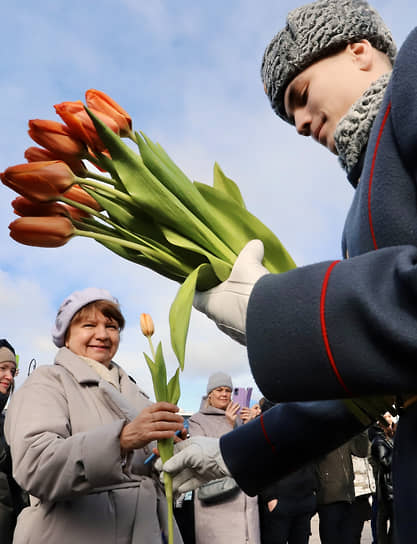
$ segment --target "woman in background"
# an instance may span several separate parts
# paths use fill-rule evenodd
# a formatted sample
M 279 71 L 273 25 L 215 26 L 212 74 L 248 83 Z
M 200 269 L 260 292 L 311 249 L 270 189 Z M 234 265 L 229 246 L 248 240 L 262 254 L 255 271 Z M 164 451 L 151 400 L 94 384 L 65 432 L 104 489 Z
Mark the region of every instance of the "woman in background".
M 257 498 L 248 496 L 238 488 L 230 498 L 210 504 L 206 504 L 198 498 L 198 489 L 195 493 L 194 503 L 196 544 L 228 544 L 232 543 L 241 544 L 247 543 L 254 544 L 260 544 L 259 521 Z M 231 401 L 231 395 L 233 387 L 231 377 L 221 372 L 211 374 L 208 381 L 206 395 L 202 399 L 200 410 L 189 419 L 189 432 L 191 437 L 198 436 L 220 437 L 242 423 L 238 415 L 239 405 Z
M 17 361 L 14 349 L 5 338 L 0 340 L 0 540 L 1 544 L 11 544 L 13 540 L 13 534 L 17 517 L 21 510 L 28 504 L 26 493 L 21 490 L 15 481 L 12 476 L 12 466 L 9 448 L 4 437 L 4 409 L 13 390 L 15 377 L 17 373 Z

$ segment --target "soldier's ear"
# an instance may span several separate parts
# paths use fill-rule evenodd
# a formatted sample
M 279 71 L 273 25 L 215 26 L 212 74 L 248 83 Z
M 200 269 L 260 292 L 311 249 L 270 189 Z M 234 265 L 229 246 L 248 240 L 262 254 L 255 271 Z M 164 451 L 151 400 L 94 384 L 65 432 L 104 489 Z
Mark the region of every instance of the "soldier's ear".
M 373 47 L 368 40 L 363 39 L 362 41 L 352 43 L 347 46 L 348 51 L 351 56 L 352 60 L 357 66 L 360 70 L 367 71 L 371 70 L 373 66 L 376 51 Z

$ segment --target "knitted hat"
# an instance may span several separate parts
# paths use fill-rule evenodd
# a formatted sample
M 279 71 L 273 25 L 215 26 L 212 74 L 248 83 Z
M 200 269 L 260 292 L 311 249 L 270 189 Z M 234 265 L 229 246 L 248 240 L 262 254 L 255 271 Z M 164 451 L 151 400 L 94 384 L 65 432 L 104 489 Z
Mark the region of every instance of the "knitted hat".
M 17 365 L 16 358 L 15 354 L 9 349 L 6 347 L 0 347 L 0 363 L 9 362 L 11 362 Z
M 285 121 L 290 122 L 286 114 L 284 106 L 284 96 L 286 88 L 292 79 L 313 63 L 341 50 L 346 45 L 365 39 L 369 41 L 373 47 L 386 54 L 393 63 L 396 53 L 396 47 L 390 32 L 377 12 L 365 0 L 317 0 L 317 1 L 295 9 L 288 14 L 285 28 L 278 33 L 272 40 L 265 51 L 262 63 L 261 74 L 265 89 L 274 110 Z
M 230 376 L 226 374 L 221 372 L 216 373 L 212 374 L 209 378 L 207 386 L 207 395 L 209 395 L 211 391 L 219 387 L 228 387 L 233 390 L 232 380 Z
M 98 288 L 87 288 L 83 290 L 74 292 L 64 300 L 58 311 L 56 318 L 55 325 L 52 331 L 53 342 L 58 347 L 64 346 L 65 340 L 65 335 L 72 318 L 81 308 L 92 302 L 99 300 L 107 300 L 118 305 L 117 299 L 112 296 L 107 290 Z

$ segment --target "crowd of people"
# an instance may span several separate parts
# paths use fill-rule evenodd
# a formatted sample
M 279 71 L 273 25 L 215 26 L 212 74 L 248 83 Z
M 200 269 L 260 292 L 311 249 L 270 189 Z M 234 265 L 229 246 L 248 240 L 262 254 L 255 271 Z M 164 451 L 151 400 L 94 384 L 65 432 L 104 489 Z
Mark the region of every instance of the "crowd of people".
M 282 274 L 269 274 L 263 265 L 263 242 L 253 239 L 239 255 L 227 281 L 195 297 L 194 304 L 234 340 L 246 345 L 252 373 L 265 398 L 260 414 L 244 410 L 231 401 L 231 377 L 222 373 L 210 376 L 200 411 L 190 418 L 188 439 L 176 405 L 153 402 L 114 360 L 124 322 L 117 300 L 104 289 L 90 288 L 71 294 L 60 307 L 52 335 L 58 349 L 54 365 L 40 365 L 11 396 L 18 361 L 8 341 L 0 344 L 0 402 L 9 402 L 0 444 L 2 541 L 20 544 L 91 542 L 166 542 L 167 507 L 158 470 L 172 475 L 174 489 L 180 496 L 194 491 L 194 536 L 196 542 L 271 542 L 297 544 L 308 542 L 311 516 L 318 511 L 322 544 L 358 543 L 365 519 L 371 518 L 375 542 L 417 543 L 415 439 L 417 400 L 414 383 L 417 346 L 417 230 L 415 137 L 417 108 L 417 30 L 411 32 L 398 54 L 391 33 L 379 15 L 365 0 L 318 0 L 289 12 L 286 24 L 266 48 L 261 70 L 265 91 L 277 115 L 336 154 L 355 192 L 342 240 L 343 259 L 301 267 Z M 387 414 L 378 421 L 364 409 L 359 419 L 342 399 L 376 395 L 392 398 L 399 416 L 398 427 Z M 157 439 L 171 438 L 179 431 L 174 456 L 164 463 L 144 464 Z M 174 544 L 184 542 L 180 529 L 175 526 Z

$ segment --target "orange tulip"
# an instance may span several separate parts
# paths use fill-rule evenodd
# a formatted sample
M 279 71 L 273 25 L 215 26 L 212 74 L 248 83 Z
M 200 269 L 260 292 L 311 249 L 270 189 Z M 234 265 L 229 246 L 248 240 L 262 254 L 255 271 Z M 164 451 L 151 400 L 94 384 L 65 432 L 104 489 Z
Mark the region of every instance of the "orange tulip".
M 1 181 L 7 186 L 15 191 L 31 200 L 42 202 L 46 202 L 58 199 L 61 194 L 68 190 L 75 180 L 75 176 L 68 166 L 68 165 L 61 161 L 42 161 L 38 162 L 28 163 L 8 167 L 0 176 Z
M 54 106 L 57 113 L 68 126 L 74 137 L 79 139 L 86 143 L 94 152 L 99 152 L 105 149 L 105 145 L 101 141 L 97 133 L 93 123 L 86 111 L 81 101 L 63 102 Z M 94 109 L 90 110 L 105 124 L 118 135 L 120 131 L 117 124 L 112 118 L 105 114 Z
M 101 211 L 103 209 L 98 202 L 83 189 L 78 185 L 74 185 L 62 195 L 74 201 L 87 206 L 97 211 Z
M 86 155 L 86 148 L 82 141 L 73 136 L 69 128 L 59 122 L 47 120 L 34 119 L 29 121 L 29 135 L 36 143 L 49 150 L 62 156 L 68 156 L 80 158 Z
M 112 118 L 117 123 L 120 132 L 120 136 L 128 136 L 131 134 L 132 126 L 132 120 L 129 114 L 124 109 L 105 93 L 101 91 L 93 89 L 88 89 L 85 94 L 87 107 L 105 114 Z
M 55 202 L 34 202 L 24 197 L 20 196 L 12 201 L 12 204 L 15 214 L 24 217 L 36 217 L 59 216 L 69 217 L 80 221 L 84 218 L 90 216 L 87 213 L 71 206 Z
M 10 235 L 15 241 L 26 245 L 42 247 L 59 247 L 65 245 L 74 234 L 75 230 L 70 220 L 64 217 L 20 217 L 14 221 L 9 225 Z
M 150 315 L 143 312 L 140 316 L 140 325 L 142 332 L 144 336 L 149 337 L 153 335 L 154 333 L 154 324 L 152 319 Z
M 67 163 L 75 175 L 82 177 L 85 176 L 87 171 L 84 164 L 81 160 L 74 156 L 67 156 L 56 153 L 46 149 L 40 148 L 33 146 L 25 150 L 24 156 L 28 162 L 48 161 L 57 160 L 61 160 Z

